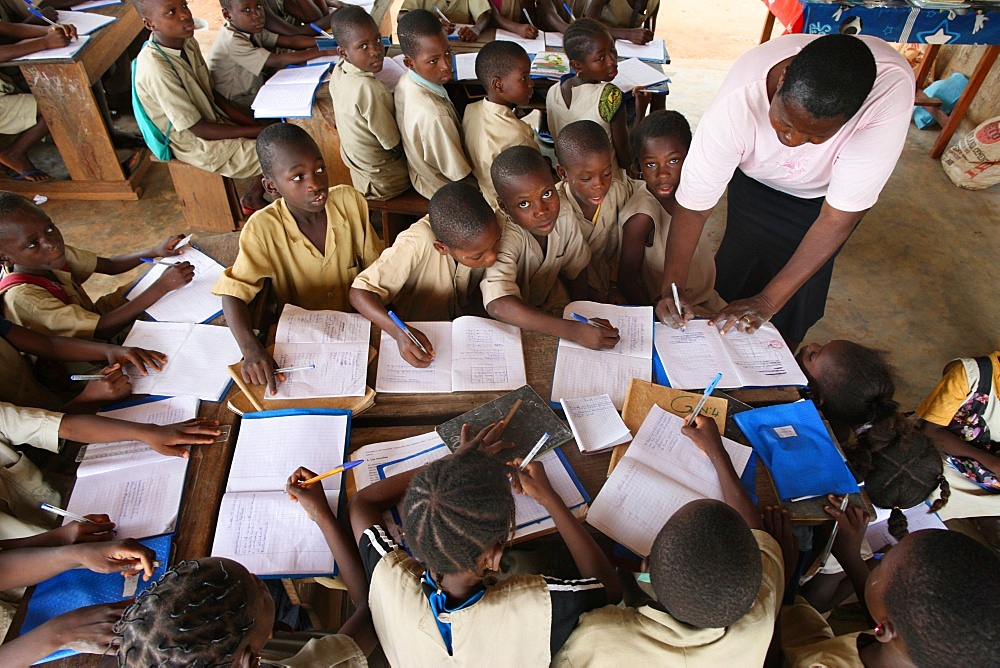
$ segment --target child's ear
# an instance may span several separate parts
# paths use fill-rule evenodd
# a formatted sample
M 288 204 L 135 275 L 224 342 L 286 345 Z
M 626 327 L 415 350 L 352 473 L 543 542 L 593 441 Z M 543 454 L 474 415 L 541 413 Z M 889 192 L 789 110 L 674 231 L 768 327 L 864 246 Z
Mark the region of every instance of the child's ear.
M 498 77 L 493 77 L 490 81 L 490 88 L 494 91 L 502 94 L 503 84 L 502 78 Z
M 341 46 L 338 45 L 335 49 L 341 60 L 347 60 L 346 54 L 346 50 Z
M 403 63 L 405 67 L 411 70 L 414 70 L 414 65 L 412 60 L 409 56 L 404 54 Z
M 155 27 L 153 23 L 148 19 L 143 18 L 145 19 L 142 19 L 144 27 L 151 32 L 155 32 Z
M 888 619 L 880 623 L 876 627 L 876 631 L 875 636 L 878 641 L 884 643 L 889 643 L 898 638 L 892 621 Z
M 227 22 L 232 20 L 231 19 L 231 14 L 228 8 L 223 7 L 222 9 L 222 13 L 223 17 Z
M 270 194 L 278 197 L 282 197 L 281 196 L 276 187 L 274 183 L 270 178 L 266 176 L 262 176 L 262 185 L 265 191 Z
M 581 62 L 574 60 L 570 60 L 570 68 L 574 73 L 579 72 L 582 68 Z
M 567 173 L 561 164 L 556 164 L 556 173 L 559 178 L 559 180 L 564 181 L 567 179 Z
M 448 256 L 450 253 L 450 248 L 441 242 L 436 240 L 433 242 L 433 246 L 442 256 Z

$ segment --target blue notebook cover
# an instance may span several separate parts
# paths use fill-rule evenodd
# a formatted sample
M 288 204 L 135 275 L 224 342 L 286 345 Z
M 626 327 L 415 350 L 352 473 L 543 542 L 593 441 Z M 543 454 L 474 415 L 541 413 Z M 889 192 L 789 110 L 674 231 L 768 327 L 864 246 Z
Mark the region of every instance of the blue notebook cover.
M 100 574 L 84 569 L 73 569 L 38 584 L 30 598 L 26 615 L 20 631 L 22 636 L 57 616 L 82 607 L 124 600 L 123 591 L 125 578 L 119 573 Z M 143 591 L 165 573 L 171 554 L 173 533 L 137 541 L 153 550 L 161 564 L 148 582 L 139 577 L 136 592 Z M 42 663 L 74 655 L 79 652 L 67 649 L 58 651 L 37 663 Z
M 831 494 L 844 494 L 857 493 L 859 489 L 839 450 L 832 440 L 814 404 L 810 401 L 793 402 L 737 413 L 733 418 L 769 470 L 782 501 Z

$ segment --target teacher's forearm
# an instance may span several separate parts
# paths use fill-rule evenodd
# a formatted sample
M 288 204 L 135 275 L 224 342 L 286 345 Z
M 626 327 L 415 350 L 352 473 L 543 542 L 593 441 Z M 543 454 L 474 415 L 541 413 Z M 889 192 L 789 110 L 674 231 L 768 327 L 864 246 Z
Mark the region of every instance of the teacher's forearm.
M 712 210 L 696 211 L 688 209 L 678 204 L 677 209 L 672 218 L 666 244 L 663 273 L 663 284 L 660 295 L 670 295 L 672 282 L 682 289 L 686 286 L 688 275 L 692 258 L 702 233 L 705 224 Z

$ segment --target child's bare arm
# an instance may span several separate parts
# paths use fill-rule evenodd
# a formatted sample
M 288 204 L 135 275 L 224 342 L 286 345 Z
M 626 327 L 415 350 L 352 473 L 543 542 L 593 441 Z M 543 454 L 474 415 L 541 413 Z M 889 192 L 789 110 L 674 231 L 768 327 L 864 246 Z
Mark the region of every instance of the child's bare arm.
M 476 41 L 484 30 L 488 27 L 492 19 L 492 10 L 485 11 L 477 18 L 472 27 L 463 27 L 459 30 L 458 34 L 461 41 Z
M 643 304 L 647 302 L 642 285 L 641 278 L 643 271 L 645 248 L 645 243 L 655 224 L 652 217 L 638 212 L 625 221 L 622 231 L 619 267 L 629 267 L 629 271 L 619 271 L 617 288 L 631 304 Z
M 316 34 L 314 30 L 308 25 L 302 26 L 296 26 L 272 14 L 265 9 L 265 28 L 269 31 L 278 35 L 289 35 L 312 36 Z
M 618 164 L 623 170 L 629 170 L 632 166 L 631 146 L 625 106 L 626 105 L 622 104 L 610 123 L 612 140 L 614 147 Z
M 183 239 L 184 235 L 175 235 L 167 238 L 159 244 L 145 249 L 108 258 L 98 257 L 95 272 L 110 275 L 117 275 L 128 271 L 140 265 L 142 258 L 154 258 L 175 256 L 183 253 L 183 249 L 176 249 L 177 244 Z
M 29 666 L 60 649 L 68 648 L 82 652 L 99 654 L 107 648 L 114 637 L 113 627 L 130 601 L 126 600 L 118 603 L 97 605 L 80 608 L 51 619 L 32 631 L 0 646 L 0 665 L 11 666 Z
M 13 325 L 5 338 L 21 352 L 44 358 L 65 361 L 93 361 L 104 359 L 110 364 L 134 364 L 145 376 L 148 367 L 159 371 L 168 358 L 163 353 L 137 348 L 120 346 L 70 337 L 52 336 L 38 333 L 18 325 Z
M 264 127 L 260 125 L 236 125 L 210 122 L 201 120 L 189 129 L 200 139 L 211 141 L 215 140 L 239 138 L 255 138 Z
M 601 21 L 608 30 L 614 39 L 623 39 L 641 45 L 653 40 L 653 34 L 652 30 L 642 27 L 636 28 L 623 28 L 610 26 Z M 600 21 L 600 17 L 605 7 L 609 4 L 609 0 L 592 0 L 586 7 L 585 16 Z
M 520 328 L 540 332 L 573 341 L 585 347 L 596 350 L 613 348 L 619 340 L 618 330 L 613 328 L 608 329 L 552 316 L 525 304 L 521 299 L 511 294 L 497 298 L 486 305 L 488 313 L 493 318 Z
M 148 444 L 156 451 L 166 455 L 187 457 L 188 453 L 178 445 L 211 444 L 220 433 L 217 422 L 198 418 L 179 423 L 163 426 L 152 424 L 137 423 L 94 415 L 65 415 L 60 422 L 59 437 L 82 443 L 94 443 L 136 440 L 140 440 Z
M 183 262 L 167 268 L 160 277 L 146 290 L 121 306 L 105 314 L 101 315 L 95 328 L 94 334 L 95 338 L 110 338 L 135 321 L 148 308 L 158 301 L 162 296 L 191 282 L 194 276 L 194 267 L 189 263 Z
M 288 65 L 299 64 L 305 63 L 309 60 L 323 55 L 321 50 L 315 47 L 315 42 L 306 37 L 297 38 L 293 37 L 279 37 L 277 45 L 281 45 L 282 40 L 302 39 L 313 43 L 311 48 L 307 46 L 297 47 L 302 50 L 283 52 L 285 53 L 272 53 L 265 62 L 265 66 L 269 68 L 282 68 Z
M 491 18 L 494 24 L 501 28 L 515 33 L 526 39 L 535 39 L 538 35 L 538 28 L 527 23 L 521 23 L 515 20 L 510 20 L 499 13 L 495 7 L 491 7 Z
M 257 385 L 266 385 L 268 393 L 275 394 L 277 382 L 284 380 L 284 374 L 275 374 L 276 362 L 254 334 L 251 324 L 251 317 L 248 305 L 240 299 L 230 295 L 222 295 L 222 301 L 224 314 L 228 325 L 244 356 L 241 368 L 241 374 L 245 382 Z
M 563 33 L 569 25 L 558 12 L 556 8 L 555 0 L 537 0 L 536 5 L 536 14 L 542 26 L 551 30 Z
M 920 428 L 931 440 L 939 452 L 946 455 L 971 458 L 977 460 L 986 468 L 1000 475 L 1000 458 L 987 452 L 964 440 L 943 426 L 924 421 Z
M 592 300 L 594 296 L 590 288 L 587 277 L 587 270 L 583 269 L 575 278 L 571 279 L 563 277 L 571 300 L 576 301 L 587 301 Z
M 388 333 L 393 337 L 404 360 L 413 367 L 424 368 L 430 365 L 434 357 L 434 349 L 426 335 L 416 328 L 409 325 L 409 329 L 427 350 L 426 354 L 417 347 L 410 339 L 392 320 L 378 295 L 368 290 L 351 287 L 349 294 L 351 305 L 360 313 L 383 331 Z
M 15 43 L 0 46 L 0 62 L 4 62 L 43 50 L 64 47 L 70 43 L 71 37 L 75 37 L 75 28 L 72 31 L 54 27 L 53 28 L 23 24 L 15 24 L 0 22 L 0 34 L 22 40 Z
M 360 542 L 362 536 L 367 529 L 375 525 L 382 525 L 382 512 L 397 505 L 404 495 L 411 481 L 416 474 L 423 470 L 427 466 L 422 466 L 415 469 L 394 475 L 366 487 L 358 492 L 351 500 L 348 506 L 350 522 L 356 542 Z

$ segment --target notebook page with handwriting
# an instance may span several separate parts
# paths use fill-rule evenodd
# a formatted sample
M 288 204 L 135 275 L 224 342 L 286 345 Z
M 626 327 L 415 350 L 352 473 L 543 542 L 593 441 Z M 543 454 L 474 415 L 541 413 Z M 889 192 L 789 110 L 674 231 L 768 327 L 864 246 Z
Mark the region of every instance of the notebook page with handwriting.
M 172 322 L 204 323 L 212 319 L 222 312 L 222 299 L 211 292 L 217 280 L 224 270 L 223 266 L 193 246 L 186 246 L 182 254 L 163 258 L 159 261 L 174 264 L 189 262 L 194 266 L 194 278 L 190 283 L 168 293 L 162 297 L 145 311 L 155 321 Z M 135 285 L 127 294 L 126 298 L 131 300 L 152 286 L 169 267 L 156 263 Z
M 167 353 L 169 358 L 162 371 L 144 376 L 135 375 L 134 370 L 129 371 L 134 394 L 156 394 L 168 396 L 194 396 L 207 401 L 219 401 L 231 381 L 228 371 L 228 366 L 242 360 L 242 354 L 236 341 L 228 327 L 194 324 L 183 324 L 188 330 L 186 337 L 173 342 L 175 349 Z M 175 327 L 178 323 L 152 323 L 136 322 L 124 344 L 168 352 L 154 345 L 164 332 L 180 334 L 180 330 Z M 136 329 L 141 324 L 158 331 L 151 339 L 144 334 L 136 336 Z
M 274 344 L 285 343 L 309 343 L 362 342 L 368 344 L 370 335 L 371 323 L 362 315 L 328 310 L 308 310 L 287 303 L 283 309 L 279 320 Z
M 443 442 L 435 430 L 428 433 L 394 441 L 374 443 L 359 448 L 349 455 L 349 461 L 364 460 L 361 464 L 352 469 L 356 488 L 360 490 L 380 480 L 378 467 L 396 461 L 403 460 L 434 447 Z
M 587 503 L 563 461 L 555 451 L 549 451 L 535 460 L 543 464 L 547 476 L 554 490 L 571 510 L 579 510 Z M 515 501 L 515 529 L 514 538 L 520 538 L 553 528 L 555 524 L 548 512 L 543 506 L 527 495 L 513 492 Z
M 629 384 L 634 377 L 647 381 L 652 381 L 652 360 L 622 355 L 610 355 L 603 352 L 579 348 L 564 347 L 560 345 L 554 375 L 551 395 L 553 402 L 568 398 L 586 397 L 606 393 L 611 397 L 614 407 L 620 411 L 623 407 Z
M 588 318 L 600 318 L 608 320 L 612 326 L 619 330 L 620 342 L 613 348 L 599 352 L 653 359 L 653 328 L 654 314 L 653 307 L 637 307 L 621 306 L 584 301 L 578 301 L 569 303 L 565 308 L 563 314 L 564 319 L 572 319 L 571 313 L 576 313 Z M 584 346 L 572 341 L 561 339 L 560 346 L 587 350 Z
M 434 349 L 435 356 L 433 362 L 426 368 L 414 368 L 401 357 L 395 339 L 386 332 L 381 332 L 381 338 L 375 391 L 379 392 L 396 393 L 447 393 L 452 391 L 452 324 L 448 322 L 413 322 L 407 323 L 409 327 L 418 329 L 426 335 Z
M 581 451 L 587 453 L 600 451 L 630 441 L 632 435 L 614 406 L 610 396 L 606 394 L 575 399 L 562 399 L 560 403 L 573 432 L 577 445 Z
M 527 384 L 523 350 L 520 329 L 494 320 L 471 316 L 463 316 L 452 322 L 452 391 L 488 391 L 513 390 Z
M 264 400 L 300 399 L 349 396 L 364 396 L 366 389 L 366 379 L 369 346 L 367 342 L 317 344 L 303 343 L 276 343 L 273 356 L 279 368 L 313 365 L 313 369 L 302 369 L 286 373 L 285 380 L 277 385 L 277 394 L 264 393 Z
M 732 363 L 716 327 L 708 324 L 708 320 L 690 320 L 683 331 L 658 323 L 654 324 L 654 336 L 656 352 L 659 356 L 672 388 L 689 390 L 705 388 L 720 371 L 723 375 L 718 387 L 723 388 L 742 387 L 739 371 Z
M 765 323 L 754 334 L 731 330 L 727 335 L 720 338 L 732 362 L 737 369 L 743 386 L 807 385 L 808 381 L 798 365 L 793 354 L 776 328 L 771 323 Z

